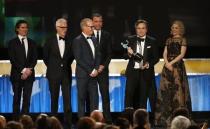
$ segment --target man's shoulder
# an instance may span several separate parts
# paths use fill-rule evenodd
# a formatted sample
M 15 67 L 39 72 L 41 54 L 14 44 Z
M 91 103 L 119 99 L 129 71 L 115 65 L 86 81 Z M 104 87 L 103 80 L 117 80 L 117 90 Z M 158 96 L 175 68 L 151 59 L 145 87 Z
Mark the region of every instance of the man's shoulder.
M 111 33 L 106 30 L 102 29 L 102 33 L 105 35 L 111 35 L 109 34 Z
M 20 42 L 19 38 L 17 37 L 15 37 L 7 41 L 8 47 L 14 47 L 15 48 L 18 43 L 19 42 Z
M 128 39 L 132 39 L 138 37 L 135 35 L 131 35 L 127 36 Z
M 52 35 L 52 36 L 47 38 L 46 41 L 48 42 L 52 42 L 52 41 L 57 39 L 56 35 Z
M 28 42 L 34 44 L 35 44 L 35 40 L 31 39 L 32 38 L 27 38 Z
M 9 43 L 16 42 L 19 40 L 18 37 L 15 37 L 9 40 L 8 41 Z
M 147 35 L 146 38 L 152 41 L 156 41 L 156 38 L 153 37 L 149 35 Z
M 85 37 L 81 34 L 79 35 L 78 36 L 74 38 L 73 42 L 78 42 L 83 40 L 84 38 Z
M 126 37 L 126 41 L 127 40 L 130 42 L 135 42 L 137 37 L 136 35 L 130 35 Z

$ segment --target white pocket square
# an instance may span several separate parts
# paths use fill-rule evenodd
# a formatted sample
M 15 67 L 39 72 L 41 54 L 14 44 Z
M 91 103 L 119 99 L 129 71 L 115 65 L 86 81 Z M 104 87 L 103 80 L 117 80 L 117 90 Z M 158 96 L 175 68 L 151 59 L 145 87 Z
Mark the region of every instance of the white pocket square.
M 147 46 L 147 48 L 151 48 L 151 46 Z

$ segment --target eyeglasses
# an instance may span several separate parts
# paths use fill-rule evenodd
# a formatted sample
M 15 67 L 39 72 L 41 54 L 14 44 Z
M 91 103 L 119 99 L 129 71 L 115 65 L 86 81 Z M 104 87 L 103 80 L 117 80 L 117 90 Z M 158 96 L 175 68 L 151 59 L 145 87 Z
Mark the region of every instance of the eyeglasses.
M 90 26 L 86 25 L 86 26 L 92 28 L 90 29 L 94 29 L 94 26 Z
M 69 28 L 66 26 L 56 26 L 63 29 L 65 28 Z

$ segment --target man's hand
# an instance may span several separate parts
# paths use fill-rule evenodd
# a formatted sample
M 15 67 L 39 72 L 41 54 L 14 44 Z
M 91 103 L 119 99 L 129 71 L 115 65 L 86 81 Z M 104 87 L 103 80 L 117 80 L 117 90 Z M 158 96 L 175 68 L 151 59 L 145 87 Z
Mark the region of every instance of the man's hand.
M 100 65 L 98 71 L 98 73 L 101 73 L 104 69 L 105 68 L 104 65 Z
M 149 69 L 149 63 L 147 61 L 142 67 L 141 69 L 144 70 L 145 69 Z
M 32 73 L 31 68 L 25 68 L 22 72 L 21 78 L 22 80 L 26 80 L 29 76 L 31 76 Z
M 94 69 L 90 75 L 92 77 L 96 77 L 98 75 L 98 71 Z
M 128 55 L 130 58 L 132 54 L 133 55 L 134 52 L 133 51 L 131 48 L 132 47 L 128 47 L 127 49 Z
M 29 76 L 33 73 L 32 72 L 31 68 L 26 68 L 25 73 L 28 77 Z
M 21 76 L 22 81 L 23 80 L 26 80 L 28 78 L 27 74 L 23 73 Z

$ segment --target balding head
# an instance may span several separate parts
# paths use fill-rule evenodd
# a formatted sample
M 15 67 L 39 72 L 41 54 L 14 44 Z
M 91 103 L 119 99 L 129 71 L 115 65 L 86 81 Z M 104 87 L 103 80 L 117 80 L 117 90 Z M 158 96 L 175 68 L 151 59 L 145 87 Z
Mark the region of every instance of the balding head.
M 98 110 L 95 110 L 91 112 L 90 117 L 92 118 L 97 122 L 103 122 L 104 118 L 102 112 Z
M 171 129 L 187 129 L 191 124 L 190 120 L 187 118 L 183 116 L 178 116 L 174 118 L 171 123 Z
M 4 116 L 0 115 L 0 129 L 1 129 L 5 128 L 6 124 L 6 120 Z

